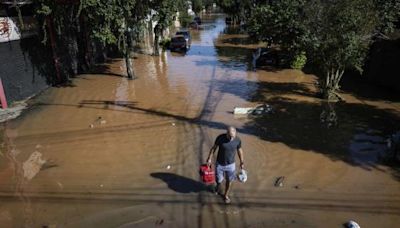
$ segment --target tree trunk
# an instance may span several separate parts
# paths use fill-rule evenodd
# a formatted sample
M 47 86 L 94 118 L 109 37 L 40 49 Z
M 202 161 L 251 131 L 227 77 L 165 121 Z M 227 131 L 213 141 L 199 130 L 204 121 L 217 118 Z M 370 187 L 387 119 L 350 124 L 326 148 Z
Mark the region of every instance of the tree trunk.
M 157 24 L 154 29 L 154 51 L 153 55 L 158 56 L 159 56 L 160 52 L 159 41 L 162 31 L 161 26 L 158 24 Z
M 128 36 L 127 32 L 124 36 L 124 52 L 125 64 L 126 66 L 128 79 L 134 79 L 135 77 L 132 65 L 132 61 L 131 54 L 130 56 L 131 51 L 128 44 L 128 40 L 127 34 Z
M 125 62 L 127 70 L 127 73 L 128 79 L 134 79 L 135 77 L 134 72 L 132 66 L 132 60 L 130 56 L 129 51 L 126 51 L 125 54 Z
M 67 40 L 66 39 L 67 45 L 68 55 L 70 62 L 71 75 L 75 77 L 78 73 L 78 46 L 76 33 L 74 33 L 66 36 Z
M 342 98 L 338 93 L 339 88 L 340 90 L 340 86 L 339 84 L 343 75 L 344 71 L 344 69 L 339 68 L 335 70 L 333 68 L 327 72 L 325 78 L 321 84 L 321 90 L 322 96 L 323 98 L 328 100 L 329 101 L 336 101 L 343 100 Z
M 133 50 L 132 35 L 131 37 L 132 34 L 128 26 L 128 18 L 126 13 L 125 16 L 125 29 L 123 37 L 123 50 L 127 72 L 128 79 L 132 79 L 131 80 L 135 78 L 132 61 L 131 54 L 132 48 Z
M 153 55 L 155 56 L 159 56 L 159 35 L 157 34 L 155 34 L 154 43 L 154 51 Z

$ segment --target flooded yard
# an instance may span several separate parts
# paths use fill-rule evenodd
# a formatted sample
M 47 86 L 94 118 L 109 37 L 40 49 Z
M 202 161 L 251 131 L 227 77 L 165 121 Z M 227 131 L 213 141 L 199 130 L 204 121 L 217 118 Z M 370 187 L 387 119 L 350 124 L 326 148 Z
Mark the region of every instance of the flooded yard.
M 254 227 L 341 227 L 344 222 L 353 219 L 363 227 L 397 227 L 400 222 L 400 164 L 388 158 L 386 151 L 386 138 L 400 129 L 400 98 L 378 89 L 386 98 L 369 97 L 367 93 L 343 91 L 345 102 L 327 103 L 317 98 L 316 76 L 294 70 L 268 69 L 252 70 L 252 54 L 258 46 L 234 29 L 226 27 L 222 15 L 205 19 L 205 30 L 192 31 L 192 44 L 188 53 L 172 53 L 168 51 L 157 57 L 135 53 L 134 67 L 138 80 L 129 80 L 121 75 L 125 74 L 123 60 L 114 59 L 103 66 L 105 73 L 81 75 L 73 81 L 74 86 L 49 89 L 31 101 L 30 107 L 21 117 L 3 124 L 0 157 L 0 227 Z M 226 205 L 200 182 L 198 168 L 205 160 L 216 136 L 224 132 L 227 125 L 235 126 L 242 140 L 248 178 L 246 183 L 235 182 L 232 191 L 232 205 Z M 234 107 L 248 107 L 263 103 L 271 105 L 273 112 L 263 115 L 246 117 L 233 115 Z M 281 176 L 285 177 L 283 187 L 274 187 L 274 181 Z

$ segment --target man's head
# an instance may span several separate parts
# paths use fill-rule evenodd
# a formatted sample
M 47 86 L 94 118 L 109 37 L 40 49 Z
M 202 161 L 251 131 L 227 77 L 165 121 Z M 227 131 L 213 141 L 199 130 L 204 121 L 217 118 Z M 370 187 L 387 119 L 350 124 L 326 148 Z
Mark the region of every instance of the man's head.
M 236 136 L 236 128 L 232 126 L 228 126 L 227 129 L 227 135 L 231 138 L 235 138 Z

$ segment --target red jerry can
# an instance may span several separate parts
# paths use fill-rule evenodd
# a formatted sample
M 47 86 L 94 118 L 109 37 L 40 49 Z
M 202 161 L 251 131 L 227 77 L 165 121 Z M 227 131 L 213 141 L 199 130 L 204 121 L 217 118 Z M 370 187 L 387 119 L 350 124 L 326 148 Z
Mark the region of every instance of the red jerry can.
M 215 182 L 215 173 L 213 169 L 209 166 L 206 164 L 204 164 L 200 166 L 199 174 L 200 172 L 201 180 L 207 185 L 216 183 Z

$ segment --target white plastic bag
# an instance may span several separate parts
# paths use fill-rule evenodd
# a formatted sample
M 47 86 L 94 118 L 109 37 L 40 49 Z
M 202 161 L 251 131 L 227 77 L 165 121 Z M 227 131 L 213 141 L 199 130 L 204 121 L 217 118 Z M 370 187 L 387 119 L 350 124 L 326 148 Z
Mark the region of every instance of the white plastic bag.
M 238 180 L 243 183 L 247 181 L 247 171 L 246 171 L 243 169 L 241 169 L 237 176 L 238 176 Z

